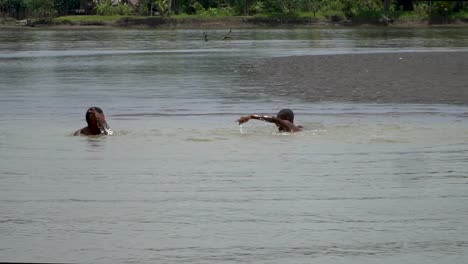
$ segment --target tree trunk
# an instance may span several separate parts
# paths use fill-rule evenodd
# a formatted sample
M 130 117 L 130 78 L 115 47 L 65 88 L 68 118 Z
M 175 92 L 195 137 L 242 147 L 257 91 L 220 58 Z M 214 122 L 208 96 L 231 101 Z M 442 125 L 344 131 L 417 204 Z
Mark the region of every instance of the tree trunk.
M 384 0 L 384 5 L 383 3 L 384 9 L 384 11 L 389 11 L 390 6 L 391 2 L 391 0 Z
M 413 9 L 412 0 L 397 0 L 397 9 L 400 10 L 401 8 L 405 11 L 412 11 Z
M 69 2 L 70 1 L 65 1 L 64 4 L 64 10 L 63 11 L 65 16 L 67 16 L 68 15 L 69 5 L 68 6 Z

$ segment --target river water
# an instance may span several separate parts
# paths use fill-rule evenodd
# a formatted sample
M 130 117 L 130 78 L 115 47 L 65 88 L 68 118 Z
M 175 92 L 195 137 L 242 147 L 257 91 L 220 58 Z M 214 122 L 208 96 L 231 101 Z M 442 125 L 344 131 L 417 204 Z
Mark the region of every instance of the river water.
M 437 29 L 327 28 L 321 29 L 285 29 L 233 30 L 231 41 L 222 41 L 225 30 L 207 30 L 209 42 L 203 41 L 203 30 L 133 30 L 111 29 L 65 30 L 1 30 L 0 38 L 0 261 L 97 263 L 468 263 L 468 107 L 463 105 L 353 103 L 349 102 L 308 102 L 301 98 L 275 97 L 241 87 L 257 77 L 246 69 L 254 62 L 278 56 L 378 52 L 468 50 L 468 29 Z M 297 123 L 307 127 L 303 133 L 279 134 L 273 125 L 257 121 L 244 124 L 241 131 L 235 120 L 243 114 L 256 113 L 274 114 L 284 106 L 295 110 Z M 105 137 L 72 137 L 72 133 L 85 125 L 84 114 L 89 106 L 101 106 L 116 135 Z

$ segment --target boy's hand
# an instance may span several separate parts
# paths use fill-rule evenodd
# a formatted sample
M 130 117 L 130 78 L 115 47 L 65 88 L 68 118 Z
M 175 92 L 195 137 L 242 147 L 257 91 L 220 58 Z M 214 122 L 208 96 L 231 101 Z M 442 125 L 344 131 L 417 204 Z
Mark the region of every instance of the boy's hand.
M 251 116 L 242 116 L 244 117 L 240 117 L 237 121 L 239 124 L 239 125 L 249 121 L 251 118 Z

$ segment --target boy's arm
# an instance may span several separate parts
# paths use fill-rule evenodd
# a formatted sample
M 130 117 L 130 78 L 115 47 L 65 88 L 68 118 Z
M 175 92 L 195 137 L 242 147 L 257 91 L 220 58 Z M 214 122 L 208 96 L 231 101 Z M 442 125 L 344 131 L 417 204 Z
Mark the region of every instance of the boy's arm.
M 248 116 L 243 116 L 238 119 L 237 121 L 240 125 L 241 124 L 248 122 L 251 119 L 253 119 L 265 121 L 269 122 L 274 123 L 273 119 L 277 119 L 276 117 L 270 116 L 252 115 L 246 115 Z
M 274 116 L 253 115 L 252 115 L 246 115 L 248 116 L 243 116 L 236 121 L 240 123 L 238 124 L 242 124 L 247 122 L 251 119 L 261 120 L 264 121 L 276 124 L 280 131 L 289 132 L 295 132 L 300 131 L 304 128 L 301 126 L 296 126 L 292 123 L 286 120 L 283 120 L 278 118 Z
M 294 125 L 287 121 L 283 120 L 280 119 L 274 116 L 258 115 L 247 115 L 249 116 L 244 116 L 238 119 L 239 124 L 242 124 L 247 122 L 251 119 L 261 120 L 264 121 L 275 124 L 283 130 L 288 131 L 294 131 L 294 129 L 291 129 L 291 124 L 294 128 Z

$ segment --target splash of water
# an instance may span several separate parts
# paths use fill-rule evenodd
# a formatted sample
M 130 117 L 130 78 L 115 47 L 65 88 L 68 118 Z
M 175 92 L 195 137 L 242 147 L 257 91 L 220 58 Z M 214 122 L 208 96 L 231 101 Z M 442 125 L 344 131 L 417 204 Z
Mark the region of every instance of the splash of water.
M 114 134 L 113 130 L 109 129 L 111 128 L 104 127 L 100 127 L 100 130 L 101 134 L 108 135 L 112 135 Z
M 108 135 L 113 135 L 114 133 L 108 126 L 106 122 L 104 121 L 106 120 L 102 121 L 98 123 L 98 127 L 101 133 L 101 134 Z
M 239 124 L 240 133 L 243 134 L 244 134 L 243 128 L 242 124 Z
M 114 133 L 111 129 L 107 128 L 105 130 L 105 134 L 108 135 L 113 135 Z

